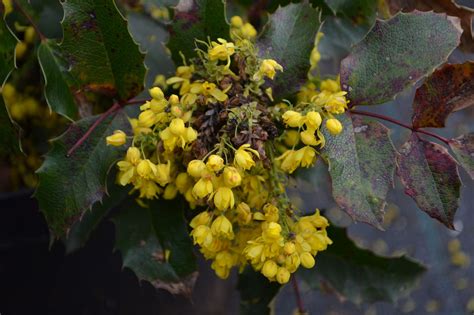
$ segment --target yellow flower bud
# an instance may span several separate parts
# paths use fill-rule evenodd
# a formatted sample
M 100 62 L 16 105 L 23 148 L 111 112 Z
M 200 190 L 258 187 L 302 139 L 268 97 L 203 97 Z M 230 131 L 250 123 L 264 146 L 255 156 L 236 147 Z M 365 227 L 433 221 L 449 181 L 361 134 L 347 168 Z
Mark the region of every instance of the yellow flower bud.
M 292 242 L 286 242 L 284 246 L 284 252 L 288 255 L 290 255 L 294 253 L 296 249 L 296 247 L 294 243 Z
M 185 139 L 188 143 L 192 142 L 197 139 L 198 135 L 197 131 L 195 130 L 191 127 L 187 127 L 186 130 Z
M 153 111 L 149 110 L 146 110 L 139 114 L 138 120 L 140 127 L 143 127 L 148 128 L 154 125 L 156 121 L 156 115 Z
M 183 112 L 179 106 L 172 106 L 171 109 L 171 114 L 175 116 L 176 117 L 181 117 L 183 114 Z
M 191 187 L 192 183 L 192 179 L 187 173 L 183 172 L 177 175 L 175 182 L 175 184 L 180 193 L 183 194 Z
M 148 159 L 143 160 L 138 163 L 137 167 L 137 172 L 140 177 L 147 179 L 151 179 L 156 176 L 157 172 L 157 169 L 155 164 Z
M 288 270 L 287 269 L 283 267 L 279 267 L 276 275 L 276 279 L 280 284 L 284 284 L 288 282 L 290 278 L 290 274 Z
M 222 211 L 233 208 L 234 206 L 235 201 L 234 199 L 234 195 L 231 189 L 227 187 L 219 187 L 216 192 L 214 196 L 214 203 L 217 209 L 221 210 Z
M 184 135 L 186 131 L 186 128 L 183 120 L 179 118 L 174 118 L 169 125 L 170 131 L 173 135 L 180 136 Z
M 267 260 L 264 264 L 262 268 L 262 274 L 266 277 L 271 280 L 277 273 L 278 269 L 278 265 L 272 260 Z
M 339 120 L 333 118 L 326 120 L 326 127 L 331 134 L 333 135 L 337 135 L 342 132 L 343 128 L 343 127 Z
M 272 59 L 264 59 L 261 64 L 259 69 L 257 77 L 260 77 L 265 76 L 271 79 L 273 79 L 275 75 L 277 70 L 279 71 L 283 71 L 283 67 L 274 60 Z
M 126 135 L 123 131 L 119 130 L 115 130 L 113 134 L 110 136 L 106 137 L 107 146 L 108 145 L 117 146 L 121 146 L 126 143 Z
M 28 45 L 24 42 L 22 41 L 18 41 L 15 48 L 15 53 L 16 59 L 22 59 L 25 55 L 28 49 Z
M 152 99 L 153 100 L 149 101 L 149 109 L 155 113 L 158 114 L 163 113 L 167 106 L 167 101 L 164 99 L 160 100 Z
M 210 156 L 209 157 L 206 164 L 206 165 L 209 170 L 216 172 L 220 171 L 223 168 L 224 164 L 224 160 L 219 156 L 214 154 Z
M 304 118 L 300 113 L 295 111 L 289 110 L 290 111 L 286 111 L 282 116 L 284 123 L 291 127 L 300 127 L 302 126 L 304 122 Z
M 194 244 L 198 244 L 202 246 L 207 245 L 212 243 L 213 239 L 212 235 L 211 230 L 208 226 L 204 225 L 200 225 L 193 229 L 190 234 L 193 238 L 194 242 Z
M 207 225 L 210 223 L 211 217 L 210 213 L 208 211 L 204 211 L 195 216 L 191 221 L 189 225 L 193 228 L 195 228 L 200 225 Z
M 321 82 L 320 89 L 323 91 L 327 91 L 333 93 L 339 92 L 341 88 L 340 89 L 340 85 L 338 81 L 331 79 L 326 79 Z
M 129 147 L 126 154 L 126 161 L 130 162 L 131 164 L 136 165 L 140 162 L 141 158 L 141 154 L 139 149 L 135 147 Z
M 234 161 L 235 164 L 245 170 L 248 170 L 255 165 L 255 162 L 249 152 L 251 152 L 257 156 L 258 157 L 260 156 L 259 155 L 257 151 L 250 148 L 250 144 L 245 144 L 240 146 L 238 150 L 235 152 Z
M 264 231 L 266 237 L 272 239 L 276 239 L 280 237 L 281 229 L 281 225 L 275 222 L 269 222 Z
M 211 230 L 214 235 L 222 236 L 228 239 L 233 239 L 234 235 L 233 231 L 232 224 L 224 215 L 219 215 L 213 222 L 211 226 Z
M 311 111 L 307 113 L 305 117 L 305 124 L 307 125 L 308 129 L 311 129 L 315 130 L 319 128 L 321 124 L 322 120 L 321 116 L 319 112 Z
M 298 131 L 294 130 L 287 130 L 285 133 L 284 140 L 285 144 L 290 147 L 296 146 L 299 142 L 300 138 Z
M 264 205 L 263 210 L 265 214 L 265 217 L 266 221 L 271 222 L 278 222 L 279 218 L 279 209 L 274 205 L 270 203 L 268 203 Z
M 304 267 L 309 269 L 310 268 L 314 267 L 315 263 L 315 260 L 313 256 L 308 252 L 305 252 L 300 254 L 301 265 Z
M 24 35 L 24 39 L 26 43 L 30 43 L 30 44 L 34 43 L 34 41 L 36 33 L 34 27 L 30 26 L 26 28 Z
M 213 192 L 213 185 L 211 180 L 206 178 L 201 178 L 194 186 L 192 192 L 194 196 L 198 199 L 201 199 L 205 197 Z
M 306 145 L 311 145 L 313 146 L 318 145 L 318 142 L 315 136 L 315 130 L 313 129 L 308 129 L 300 133 L 301 138 L 302 142 Z
M 199 160 L 193 160 L 188 163 L 187 170 L 188 174 L 196 178 L 202 177 L 201 176 L 206 168 L 206 166 L 203 161 Z
M 241 17 L 239 16 L 233 16 L 230 21 L 231 22 L 231 26 L 236 27 L 242 27 L 243 25 L 243 21 Z
M 239 222 L 240 223 L 244 225 L 250 223 L 252 219 L 252 215 L 250 207 L 246 203 L 242 202 L 238 204 L 236 208 L 237 218 Z
M 166 186 L 163 193 L 163 198 L 166 200 L 170 200 L 174 199 L 177 195 L 178 191 L 177 187 L 173 184 L 170 184 Z
M 154 87 L 148 90 L 150 95 L 153 99 L 160 100 L 164 98 L 164 94 L 160 87 Z
M 171 105 L 175 105 L 179 104 L 179 100 L 180 102 L 178 95 L 174 94 L 172 94 L 169 98 L 169 100 L 168 100 Z
M 171 181 L 170 172 L 170 170 L 171 166 L 169 160 L 167 164 L 158 164 L 156 167 L 156 175 L 155 179 L 158 184 L 162 186 L 166 185 L 167 184 Z
M 237 169 L 233 167 L 225 167 L 223 172 L 223 176 L 224 182 L 228 187 L 232 188 L 240 185 L 241 183 L 241 176 Z
M 289 272 L 295 272 L 298 268 L 300 264 L 300 259 L 299 255 L 295 252 L 291 254 L 285 259 L 285 266 Z

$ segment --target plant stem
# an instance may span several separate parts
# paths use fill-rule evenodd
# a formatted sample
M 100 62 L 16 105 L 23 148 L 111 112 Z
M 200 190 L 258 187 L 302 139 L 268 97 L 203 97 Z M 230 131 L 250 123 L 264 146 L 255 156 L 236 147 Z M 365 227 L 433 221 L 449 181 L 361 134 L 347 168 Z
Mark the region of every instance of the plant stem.
M 126 104 L 137 104 L 144 103 L 151 100 L 152 99 L 145 98 L 141 98 L 143 99 L 131 99 L 126 102 Z
M 370 112 L 352 109 L 351 108 L 350 113 L 363 116 L 367 116 L 376 118 L 387 121 L 400 126 L 408 129 L 414 132 L 424 134 L 430 136 L 439 140 L 447 145 L 449 145 L 449 141 L 448 139 L 434 133 L 425 130 L 419 129 L 387 116 Z
M 19 3 L 17 0 L 13 0 L 14 5 L 15 5 L 23 16 L 28 20 L 32 27 L 33 27 L 40 38 L 41 41 L 45 41 L 47 39 L 43 33 L 41 32 L 39 28 L 36 24 L 31 17 L 24 9 Z
M 298 283 L 296 277 L 297 276 L 293 274 L 291 277 L 291 279 L 295 295 L 297 304 L 298 310 L 300 314 L 304 314 L 305 312 L 304 306 L 303 303 L 299 289 Z

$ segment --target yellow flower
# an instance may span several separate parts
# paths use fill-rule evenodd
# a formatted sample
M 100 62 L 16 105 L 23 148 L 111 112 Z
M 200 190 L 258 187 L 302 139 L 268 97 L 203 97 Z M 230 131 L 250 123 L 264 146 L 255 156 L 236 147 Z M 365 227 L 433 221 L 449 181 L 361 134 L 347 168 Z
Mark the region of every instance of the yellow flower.
M 192 186 L 193 182 L 192 178 L 187 174 L 187 173 L 183 172 L 177 175 L 175 182 L 175 184 L 181 194 L 183 194 Z
M 147 159 L 140 161 L 137 167 L 137 171 L 138 175 L 145 179 L 154 179 L 154 178 L 157 174 L 157 168 L 155 164 L 148 159 Z
M 169 126 L 170 130 L 171 133 L 176 136 L 181 136 L 185 134 L 186 130 L 186 128 L 183 120 L 179 118 L 174 118 L 171 122 Z
M 247 203 L 242 202 L 238 204 L 236 208 L 237 218 L 240 224 L 241 224 L 245 225 L 250 223 L 252 219 L 252 216 L 250 208 Z
M 290 272 L 295 272 L 298 268 L 300 264 L 300 259 L 299 255 L 295 252 L 286 257 L 285 261 L 285 265 L 286 269 Z
M 193 83 L 192 88 L 191 86 L 190 92 L 194 94 L 201 94 L 207 97 L 211 96 L 216 99 L 216 100 L 221 102 L 226 101 L 228 97 L 227 94 L 219 89 L 214 83 L 210 83 L 206 81 L 206 82 L 201 83 L 199 82 Z
M 310 145 L 315 146 L 319 144 L 315 136 L 315 130 L 313 129 L 308 129 L 300 133 L 301 138 L 302 142 L 306 145 Z
M 235 207 L 234 206 L 235 201 L 234 199 L 234 195 L 231 189 L 227 187 L 219 187 L 216 192 L 214 196 L 214 203 L 217 209 L 223 211 L 227 209 Z
M 167 164 L 160 164 L 156 165 L 156 175 L 155 179 L 158 184 L 162 186 L 164 186 L 170 182 L 171 181 L 170 172 L 171 165 L 169 160 Z
M 115 130 L 111 136 L 106 137 L 107 146 L 108 145 L 117 146 L 121 146 L 126 143 L 126 135 L 123 131 L 119 130 Z
M 315 263 L 315 260 L 313 256 L 308 252 L 305 252 L 300 254 L 301 265 L 304 267 L 309 269 L 310 268 L 314 267 Z
M 294 172 L 299 166 L 303 157 L 303 155 L 301 151 L 287 150 L 280 156 L 275 160 L 279 161 L 277 160 L 282 160 L 280 167 L 283 171 L 287 172 L 290 174 Z
M 287 269 L 283 267 L 279 267 L 276 275 L 276 279 L 280 284 L 284 284 L 288 282 L 290 278 L 290 274 L 288 270 Z
M 228 220 L 226 216 L 222 215 L 219 215 L 213 222 L 211 226 L 211 230 L 214 235 L 220 236 L 224 237 L 228 239 L 233 239 L 234 235 L 232 225 L 230 221 Z
M 195 178 L 200 178 L 206 168 L 206 166 L 202 160 L 193 160 L 188 163 L 187 170 L 188 174 L 194 177 Z
M 210 156 L 209 157 L 206 163 L 207 168 L 212 171 L 217 172 L 221 170 L 223 168 L 224 164 L 224 160 L 219 156 L 214 154 Z
M 197 139 L 198 135 L 197 131 L 195 130 L 191 127 L 187 127 L 186 129 L 185 138 L 186 142 L 190 143 Z
M 326 111 L 327 111 L 333 114 L 340 114 L 344 113 L 347 108 L 347 104 L 348 102 L 346 99 L 345 94 L 347 94 L 347 92 L 337 92 L 339 93 L 332 94 L 327 100 L 325 106 Z
M 324 91 L 329 91 L 327 92 L 333 93 L 340 92 L 341 90 L 339 80 L 327 79 L 326 80 L 322 80 L 320 87 L 321 90 Z
M 300 127 L 302 126 L 304 122 L 304 118 L 300 113 L 295 111 L 289 110 L 290 111 L 286 111 L 282 116 L 284 123 L 291 127 Z
M 191 221 L 189 225 L 193 228 L 195 228 L 200 225 L 207 225 L 210 223 L 211 217 L 210 213 L 208 211 L 204 211 L 195 216 Z
M 134 165 L 138 165 L 141 159 L 141 154 L 138 148 L 134 147 L 129 147 L 126 154 L 126 160 Z
M 152 126 L 156 123 L 156 115 L 153 111 L 149 110 L 145 110 L 139 115 L 138 120 L 140 127 L 143 127 L 148 128 Z
M 162 191 L 161 190 L 153 181 L 149 180 L 142 180 L 134 187 L 138 189 L 139 189 L 140 193 L 139 197 L 142 198 L 151 199 L 156 198 L 157 194 Z
M 300 138 L 298 131 L 294 130 L 287 130 L 286 132 L 285 130 L 284 140 L 285 144 L 290 147 L 296 146 L 299 142 Z
M 270 222 L 264 226 L 264 234 L 266 238 L 273 239 L 277 239 L 280 237 L 281 229 L 282 231 L 280 224 L 279 224 L 275 222 Z
M 343 127 L 339 120 L 335 119 L 336 118 L 331 118 L 326 121 L 326 127 L 329 132 L 333 135 L 337 135 L 342 132 L 343 128 Z
M 240 185 L 241 183 L 241 176 L 237 169 L 233 167 L 225 167 L 223 172 L 223 176 L 224 182 L 228 187 L 232 188 Z
M 259 69 L 254 75 L 253 79 L 257 81 L 261 80 L 264 76 L 265 76 L 273 80 L 276 73 L 276 71 L 283 71 L 283 67 L 274 60 L 272 59 L 264 59 L 261 63 Z
M 160 100 L 164 98 L 164 94 L 160 87 L 154 87 L 148 90 L 150 95 L 153 99 Z
M 290 255 L 294 253 L 296 249 L 296 247 L 294 243 L 292 242 L 286 242 L 284 246 L 284 252 L 288 255 Z
M 265 216 L 266 221 L 271 222 L 278 222 L 279 218 L 279 209 L 274 205 L 270 203 L 268 203 L 264 205 L 263 209 Z
M 272 260 L 267 260 L 264 264 L 262 270 L 262 274 L 269 279 L 272 279 L 277 273 L 278 269 L 278 265 Z
M 166 186 L 163 193 L 163 198 L 166 200 L 170 200 L 174 199 L 177 195 L 178 191 L 177 187 L 173 184 L 170 184 Z
M 201 199 L 207 196 L 213 192 L 213 185 L 211 180 L 206 178 L 201 178 L 194 186 L 192 192 L 194 196 L 198 199 Z
M 230 56 L 234 54 L 235 52 L 235 47 L 233 43 L 232 42 L 228 42 L 224 39 L 220 38 L 219 37 L 218 42 L 213 42 L 211 43 L 212 47 L 208 51 L 209 60 L 214 61 L 218 60 L 222 60 L 223 61 L 228 60 L 228 64 L 230 64 Z
M 194 244 L 198 244 L 202 246 L 205 245 L 211 244 L 213 240 L 211 230 L 208 226 L 204 225 L 199 225 L 194 229 L 192 230 L 191 235 L 193 238 Z
M 300 161 L 302 167 L 306 167 L 306 168 L 311 166 L 314 164 L 316 155 L 316 150 L 313 148 L 309 146 L 306 146 L 302 148 L 297 151 L 300 152 L 301 156 L 301 160 Z
M 242 27 L 244 23 L 241 17 L 239 16 L 233 16 L 230 21 L 231 22 L 231 26 L 240 28 L 241 27 Z
M 253 160 L 252 155 L 248 152 L 250 152 L 259 157 L 259 153 L 255 150 L 250 148 L 250 144 L 244 144 L 239 147 L 239 148 L 235 153 L 234 160 L 234 164 L 235 164 L 245 170 L 249 170 L 251 168 L 255 165 L 255 161 Z
M 322 120 L 320 113 L 313 111 L 311 111 L 307 113 L 305 117 L 305 123 L 308 128 L 309 129 L 311 129 L 315 130 L 319 128 L 321 124 Z

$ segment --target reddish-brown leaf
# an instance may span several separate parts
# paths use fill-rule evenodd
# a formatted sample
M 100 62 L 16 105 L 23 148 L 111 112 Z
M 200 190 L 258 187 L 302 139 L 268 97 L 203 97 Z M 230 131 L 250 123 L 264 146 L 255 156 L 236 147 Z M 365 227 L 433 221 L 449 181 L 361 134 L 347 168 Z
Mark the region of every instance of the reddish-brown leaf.
M 391 14 L 395 14 L 399 11 L 410 12 L 414 10 L 427 11 L 443 12 L 448 15 L 460 18 L 462 27 L 464 31 L 461 40 L 461 49 L 469 51 L 474 51 L 474 45 L 472 25 L 474 10 L 460 5 L 456 4 L 454 0 L 387 0 Z
M 445 148 L 438 144 L 427 141 L 421 139 L 414 133 L 408 141 L 401 147 L 399 156 L 397 157 L 398 167 L 398 174 L 405 188 L 405 193 L 414 199 L 419 208 L 451 229 L 453 229 L 453 219 L 458 206 L 461 182 L 459 176 L 457 164 Z
M 469 134 L 463 135 L 455 139 L 450 140 L 449 144 L 454 154 L 458 161 L 468 173 L 473 180 L 474 178 L 474 132 Z
M 414 127 L 418 128 L 427 127 L 434 127 L 441 128 L 445 126 L 445 122 L 447 118 L 451 113 L 465 108 L 474 104 L 474 62 L 467 62 L 463 64 L 453 65 L 446 65 L 432 74 L 416 92 L 414 103 L 414 110 L 412 119 Z

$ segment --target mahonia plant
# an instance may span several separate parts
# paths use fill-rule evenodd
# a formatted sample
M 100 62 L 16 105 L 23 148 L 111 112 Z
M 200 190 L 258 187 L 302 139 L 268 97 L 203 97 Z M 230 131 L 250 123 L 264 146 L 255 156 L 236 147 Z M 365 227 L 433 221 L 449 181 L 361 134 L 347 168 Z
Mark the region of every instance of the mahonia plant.
M 204 209 L 189 222 L 192 229 L 190 234 L 204 256 L 213 261 L 211 266 L 220 278 L 227 278 L 233 266 L 242 271 L 248 263 L 270 280 L 285 284 L 299 267 L 312 268 L 315 264 L 314 256 L 332 243 L 326 232 L 328 221 L 317 210 L 314 215 L 306 216 L 292 205 L 285 191 L 289 175 L 300 167 L 309 168 L 316 162 L 319 148 L 324 147 L 325 139 L 321 129 L 325 128 L 335 136 L 343 131 L 342 125 L 334 115 L 345 113 L 348 102 L 337 81 L 329 79 L 322 82 L 318 88 L 313 84 L 303 87 L 294 106 L 289 102 L 273 102 L 272 88 L 265 85 L 265 80 L 272 80 L 285 69 L 274 60 L 260 58 L 254 43 L 256 31 L 251 24 L 243 22 L 239 16 L 231 18 L 230 42 L 220 38 L 215 41 L 196 40 L 197 58 L 186 60 L 166 82 L 177 93 L 166 96 L 160 87 L 149 89 L 151 99 L 140 106 L 139 116 L 130 120 L 133 127 L 133 136 L 118 129 L 106 138 L 108 145 L 125 146 L 128 137 L 132 139 L 123 160 L 118 162 L 117 182 L 121 185 L 132 185 L 138 196 L 138 201 L 146 207 L 146 200 L 155 198 L 174 199 L 179 192 L 193 208 Z
M 297 282 L 306 282 L 310 288 L 323 286 L 354 302 L 394 301 L 414 288 L 425 268 L 407 257 L 382 257 L 355 245 L 344 230 L 327 220 L 325 209 L 308 209 L 290 197 L 287 187 L 308 175 L 321 193 L 328 186 L 335 204 L 354 219 L 382 229 L 387 196 L 397 174 L 405 191 L 423 211 L 452 230 L 460 196 L 459 165 L 474 179 L 474 133 L 467 133 L 451 140 L 424 128 L 442 128 L 450 114 L 473 105 L 474 63 L 445 64 L 453 51 L 472 50 L 471 11 L 463 7 L 445 8 L 445 13 L 414 11 L 390 1 L 292 1 L 261 1 L 256 4 L 232 3 L 249 15 L 227 19 L 225 0 L 178 1 L 173 9 L 147 1 L 109 0 L 22 1 L 2 0 L 0 6 L 3 20 L 0 24 L 0 78 L 1 84 L 0 113 L 0 169 L 11 183 L 0 188 L 11 191 L 21 187 L 36 187 L 35 197 L 54 238 L 63 240 L 69 253 L 84 245 L 100 221 L 108 218 L 115 223 L 116 248 L 122 253 L 123 266 L 132 269 L 138 277 L 173 293 L 190 294 L 197 275 L 195 248 L 208 260 L 219 279 L 238 273 L 242 312 L 264 314 L 280 287 L 292 279 L 300 313 L 304 313 Z M 411 88 L 415 91 L 411 124 L 359 107 L 389 103 L 400 93 Z M 381 120 L 410 130 L 410 137 L 398 149 L 393 145 L 389 131 Z M 328 171 L 329 181 L 312 168 L 318 163 Z M 443 10 L 433 4 L 424 3 L 419 9 Z M 397 281 L 378 281 L 385 277 Z

